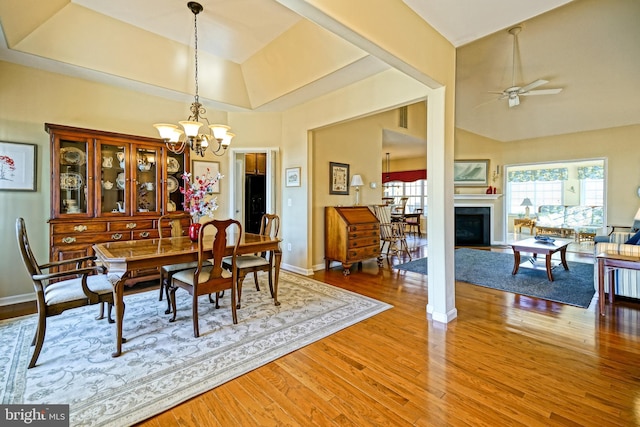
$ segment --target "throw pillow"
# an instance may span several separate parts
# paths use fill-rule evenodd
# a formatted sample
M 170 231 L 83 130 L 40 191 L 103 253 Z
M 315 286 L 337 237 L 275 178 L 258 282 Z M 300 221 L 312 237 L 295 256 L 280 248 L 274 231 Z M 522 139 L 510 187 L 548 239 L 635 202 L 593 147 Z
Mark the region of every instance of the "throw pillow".
M 625 243 L 625 244 L 638 245 L 640 244 L 640 231 L 638 231 L 638 232 L 628 239 Z

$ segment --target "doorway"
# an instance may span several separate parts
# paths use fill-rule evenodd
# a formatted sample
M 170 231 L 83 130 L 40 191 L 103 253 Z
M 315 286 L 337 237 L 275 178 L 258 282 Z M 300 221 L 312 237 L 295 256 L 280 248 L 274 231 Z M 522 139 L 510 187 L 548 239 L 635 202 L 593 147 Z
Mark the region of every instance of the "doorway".
M 235 150 L 234 154 L 233 199 L 234 213 L 233 217 L 242 223 L 244 232 L 259 233 L 262 215 L 266 213 L 275 213 L 275 164 L 277 149 L 248 149 L 246 150 Z

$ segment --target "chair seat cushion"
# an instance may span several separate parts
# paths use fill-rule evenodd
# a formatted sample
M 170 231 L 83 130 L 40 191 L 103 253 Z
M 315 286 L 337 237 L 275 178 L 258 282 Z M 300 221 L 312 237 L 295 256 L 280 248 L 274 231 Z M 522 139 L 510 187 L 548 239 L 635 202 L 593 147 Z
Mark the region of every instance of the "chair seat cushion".
M 260 267 L 269 265 L 269 261 L 262 257 L 255 255 L 244 255 L 236 257 L 236 265 L 239 269 Z M 222 261 L 224 266 L 228 266 L 230 268 L 232 264 L 232 257 L 225 257 Z
M 79 300 L 88 299 L 82 288 L 82 278 L 76 278 L 48 284 L 44 292 L 45 304 L 50 305 Z M 87 279 L 87 285 L 90 290 L 99 294 L 105 294 L 113 292 L 113 287 L 106 275 L 90 275 Z
M 189 269 L 193 269 L 197 268 L 198 263 L 197 261 L 193 261 L 193 262 L 182 263 L 167 265 L 162 266 L 162 270 L 167 273 L 172 273 L 183 270 Z M 206 261 L 203 265 L 211 265 L 210 261 Z
M 194 274 L 197 269 L 193 268 L 191 269 L 183 270 L 178 272 L 173 275 L 173 279 L 176 280 L 193 285 L 194 281 Z M 209 278 L 213 267 L 205 267 L 200 274 L 198 283 L 206 282 Z M 228 271 L 223 269 L 221 274 L 223 278 L 232 278 L 232 274 Z

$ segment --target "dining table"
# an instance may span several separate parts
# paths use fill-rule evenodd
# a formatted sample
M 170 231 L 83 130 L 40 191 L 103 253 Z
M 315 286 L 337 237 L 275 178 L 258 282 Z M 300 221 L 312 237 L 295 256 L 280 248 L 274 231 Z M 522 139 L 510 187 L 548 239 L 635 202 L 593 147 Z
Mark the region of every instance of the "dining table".
M 107 270 L 107 275 L 113 286 L 116 334 L 115 339 L 115 352 L 111 355 L 116 358 L 122 354 L 122 343 L 127 341 L 123 337 L 124 303 L 124 291 L 125 283 L 135 271 L 148 269 L 167 265 L 197 261 L 198 257 L 198 241 L 194 242 L 187 236 L 164 238 L 108 242 L 93 245 L 97 265 L 103 265 Z M 237 255 L 270 252 L 274 262 L 273 296 L 274 304 L 279 307 L 278 294 L 278 282 L 281 259 L 280 238 L 250 233 L 242 233 Z M 227 245 L 223 256 L 227 256 L 232 254 L 236 237 L 235 232 L 230 232 L 227 237 Z M 213 247 L 213 235 L 204 235 L 203 247 Z

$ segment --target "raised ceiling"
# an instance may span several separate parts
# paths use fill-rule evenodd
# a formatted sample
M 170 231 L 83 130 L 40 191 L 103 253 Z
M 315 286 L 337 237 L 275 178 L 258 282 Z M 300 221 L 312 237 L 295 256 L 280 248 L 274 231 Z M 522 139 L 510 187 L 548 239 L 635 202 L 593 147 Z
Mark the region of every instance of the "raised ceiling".
M 637 41 L 640 37 L 640 3 L 636 0 L 536 0 L 448 0 L 402 0 L 458 48 L 456 126 L 501 141 L 637 123 L 640 114 Z M 193 45 L 193 16 L 182 0 L 3 0 L 0 4 L 0 22 L 5 40 L 0 40 L 0 59 L 190 102 L 193 94 L 192 54 L 186 46 Z M 313 22 L 314 16 L 301 17 L 282 4 L 305 3 L 301 0 L 202 0 L 205 11 L 198 16 L 201 59 L 200 96 L 205 106 L 230 111 L 280 111 L 386 69 L 388 65 L 353 46 Z M 557 96 L 526 97 L 517 108 L 509 109 L 504 101 L 492 102 L 490 92 L 510 86 L 511 40 L 505 29 L 523 22 L 520 38 L 521 85 L 538 78 L 550 79 L 549 87 L 563 87 L 563 92 Z M 258 70 L 267 63 L 281 79 L 263 80 Z M 286 35 L 294 34 L 299 46 L 290 46 Z M 283 45 L 297 55 L 280 55 Z M 207 69 L 221 70 L 217 81 Z

